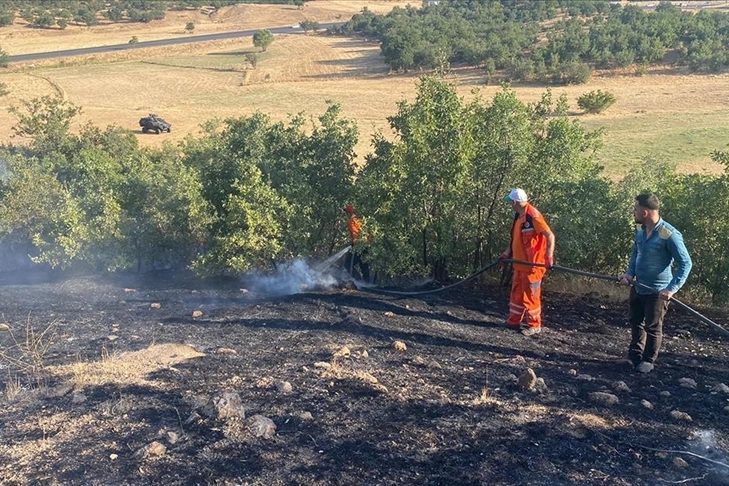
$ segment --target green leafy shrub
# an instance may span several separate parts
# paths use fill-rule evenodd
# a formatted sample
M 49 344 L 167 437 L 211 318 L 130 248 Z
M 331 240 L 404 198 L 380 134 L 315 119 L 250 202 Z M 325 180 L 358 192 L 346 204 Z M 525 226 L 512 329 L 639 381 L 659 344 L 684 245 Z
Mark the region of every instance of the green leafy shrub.
M 577 102 L 579 107 L 587 113 L 594 114 L 601 113 L 614 104 L 616 100 L 614 95 L 612 93 L 605 91 L 597 90 L 586 93 L 579 97 Z

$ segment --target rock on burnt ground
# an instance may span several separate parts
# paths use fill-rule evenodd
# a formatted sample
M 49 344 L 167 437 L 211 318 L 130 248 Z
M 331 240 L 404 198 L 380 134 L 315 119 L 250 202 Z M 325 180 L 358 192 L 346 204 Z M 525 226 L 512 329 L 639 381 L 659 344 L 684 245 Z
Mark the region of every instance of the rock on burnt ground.
M 471 287 L 422 296 L 392 296 L 350 289 L 321 290 L 280 297 L 257 294 L 232 281 L 206 283 L 173 275 L 160 277 L 77 277 L 17 284 L 0 281 L 0 300 L 6 328 L 0 329 L 0 483 L 4 485 L 39 484 L 57 485 L 328 484 L 588 485 L 729 484 L 729 352 L 725 338 L 678 310 L 668 312 L 664 350 L 653 373 L 635 374 L 623 359 L 629 338 L 624 305 L 593 295 L 545 294 L 545 332 L 528 338 L 503 326 L 509 291 L 497 286 Z

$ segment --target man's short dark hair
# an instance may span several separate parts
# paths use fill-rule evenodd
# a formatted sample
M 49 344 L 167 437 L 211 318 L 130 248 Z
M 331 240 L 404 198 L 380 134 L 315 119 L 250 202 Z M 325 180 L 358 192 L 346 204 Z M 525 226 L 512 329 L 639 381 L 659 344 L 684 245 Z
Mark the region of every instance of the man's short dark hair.
M 642 193 L 644 194 L 639 194 L 636 198 L 638 205 L 649 210 L 659 210 L 660 204 L 658 197 L 654 194 L 650 193 Z

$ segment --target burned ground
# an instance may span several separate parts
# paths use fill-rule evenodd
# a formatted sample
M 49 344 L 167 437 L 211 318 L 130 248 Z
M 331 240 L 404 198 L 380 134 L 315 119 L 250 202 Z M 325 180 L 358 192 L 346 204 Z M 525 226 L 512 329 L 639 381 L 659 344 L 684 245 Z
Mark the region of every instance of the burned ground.
M 340 288 L 279 297 L 246 292 L 238 281 L 205 283 L 175 275 L 151 278 L 79 276 L 0 286 L 0 303 L 8 330 L 0 332 L 3 393 L 0 404 L 0 484 L 266 484 L 331 484 L 588 485 L 729 484 L 729 353 L 723 336 L 678 310 L 669 311 L 664 349 L 655 372 L 636 375 L 622 360 L 629 340 L 624 304 L 595 294 L 580 296 L 546 292 L 545 333 L 528 339 L 502 326 L 509 293 L 494 283 L 420 296 L 397 296 Z M 220 405 L 223 392 L 240 398 L 245 414 L 210 413 L 211 403 Z M 262 431 L 250 421 L 255 416 L 271 418 L 276 430 Z M 516 382 L 531 367 L 539 381 L 522 388 Z M 618 404 L 599 403 L 596 391 L 617 396 Z M 20 352 L 31 329 L 35 346 Z M 722 323 L 727 316 L 703 310 Z

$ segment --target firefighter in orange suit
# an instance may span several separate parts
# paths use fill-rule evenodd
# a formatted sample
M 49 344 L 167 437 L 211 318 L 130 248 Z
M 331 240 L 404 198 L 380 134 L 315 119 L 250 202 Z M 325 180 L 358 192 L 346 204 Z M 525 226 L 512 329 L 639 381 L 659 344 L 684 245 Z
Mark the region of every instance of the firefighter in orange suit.
M 508 327 L 519 330 L 526 336 L 531 336 L 541 332 L 541 289 L 542 281 L 547 269 L 552 267 L 555 244 L 555 237 L 541 213 L 529 203 L 525 191 L 516 187 L 503 199 L 511 204 L 515 214 L 512 227 L 510 247 L 498 259 L 513 259 L 540 264 L 545 266 L 532 266 L 514 263 L 513 268 L 514 272 L 509 307 L 509 315 L 506 322 Z
M 347 204 L 343 210 L 348 215 L 348 229 L 350 234 L 351 244 L 351 250 L 346 254 L 345 265 L 347 270 L 352 274 L 355 266 L 358 266 L 364 281 L 369 282 L 370 278 L 369 266 L 367 263 L 363 262 L 361 256 L 367 254 L 367 248 L 356 254 L 353 248 L 359 239 L 359 235 L 362 224 L 355 214 L 353 205 Z

